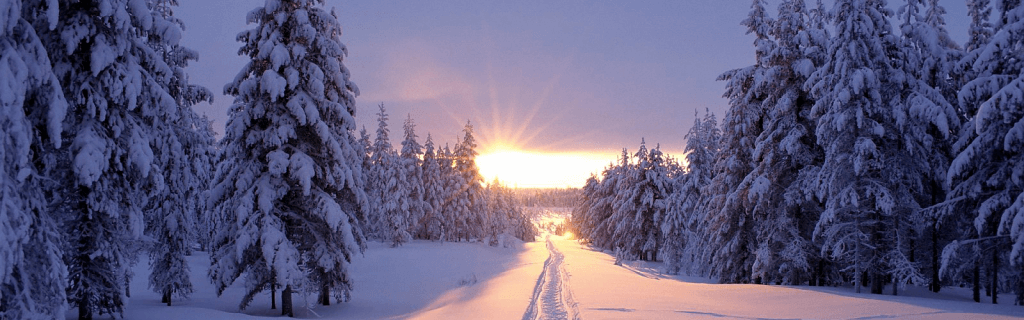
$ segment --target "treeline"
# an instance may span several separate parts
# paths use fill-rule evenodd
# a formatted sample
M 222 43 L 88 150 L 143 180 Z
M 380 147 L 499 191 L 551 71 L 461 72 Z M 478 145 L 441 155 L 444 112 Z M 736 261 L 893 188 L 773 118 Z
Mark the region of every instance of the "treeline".
M 574 232 L 598 246 L 627 253 L 624 257 L 657 256 L 665 261 L 668 271 L 715 277 L 724 283 L 835 285 L 854 284 L 879 294 L 890 284 L 894 295 L 904 285 L 925 285 L 937 293 L 944 286 L 971 286 L 978 302 L 983 291 L 996 303 L 999 292 L 1016 292 L 1016 304 L 1024 304 L 1024 153 L 1024 80 L 1021 59 L 1024 46 L 1024 9 L 1018 1 L 969 0 L 970 36 L 963 46 L 952 41 L 944 28 L 944 9 L 935 1 L 905 0 L 894 13 L 883 0 L 838 0 L 830 11 L 821 4 L 808 8 L 802 0 L 783 0 L 773 18 L 762 0 L 755 0 L 744 24 L 754 37 L 755 64 L 721 74 L 730 106 L 720 126 L 712 114 L 696 121 L 687 136 L 685 170 L 669 170 L 664 181 L 647 153 L 647 173 L 641 151 L 589 181 L 573 217 Z
M 390 143 L 387 112 L 380 104 L 375 138 L 372 142 L 365 128 L 360 133 L 359 143 L 363 151 L 363 171 L 367 174 L 366 193 L 369 197 L 368 206 L 367 236 L 398 246 L 412 238 L 445 241 L 483 241 L 493 246 L 505 243 L 507 239 L 515 238 L 525 241 L 534 241 L 538 231 L 523 212 L 513 190 L 496 180 L 485 186 L 475 162 L 477 145 L 471 124 L 467 122 L 463 130 L 463 139 L 452 148 L 446 145 L 442 148 L 436 146 L 429 133 L 423 145 L 418 142 L 413 119 L 409 116 L 404 123 L 401 150 L 397 152 Z
M 576 206 L 580 193 L 580 188 L 521 188 L 515 190 L 515 196 L 521 205 L 531 207 L 555 207 L 568 208 Z
M 194 112 L 192 105 L 213 99 L 210 90 L 190 83 L 185 68 L 199 53 L 180 45 L 184 27 L 173 13 L 176 0 L 107 0 L 88 1 L 0 0 L 0 160 L 0 298 L 1 319 L 63 319 L 69 307 L 76 308 L 79 319 L 91 319 L 94 314 L 122 314 L 140 254 L 150 255 L 148 284 L 168 305 L 193 293 L 187 256 L 197 248 L 210 251 L 211 263 L 208 276 L 219 294 L 240 280 L 244 293 L 240 308 L 245 308 L 257 294 L 271 292 L 271 308 L 276 308 L 279 289 L 282 314 L 292 314 L 292 291 L 317 296 L 317 304 L 349 300 L 353 288 L 349 266 L 370 240 L 389 241 L 396 245 L 413 238 L 453 241 L 484 241 L 495 246 L 512 237 L 533 241 L 536 231 L 521 212 L 511 191 L 497 183 L 484 186 L 476 167 L 472 127 L 467 124 L 464 140 L 451 149 L 434 149 L 430 136 L 421 152 L 410 119 L 401 153 L 394 151 L 387 142 L 386 114 L 381 106 L 379 138 L 372 144 L 364 133 L 360 141 L 355 128 L 355 98 L 358 92 L 343 61 L 348 49 L 338 40 L 342 30 L 334 13 L 323 8 L 323 0 L 269 0 L 249 13 L 246 20 L 255 26 L 238 34 L 247 63 L 223 90 L 234 97 L 222 141 L 215 141 L 210 121 Z
M 664 243 L 668 237 L 664 236 L 660 225 L 665 218 L 667 199 L 673 192 L 675 180 L 682 175 L 682 170 L 676 161 L 666 157 L 658 147 L 648 150 L 643 139 L 637 151 L 631 154 L 624 148 L 618 163 L 610 166 L 604 170 L 600 180 L 592 176 L 583 187 L 581 201 L 573 210 L 569 223 L 571 231 L 577 238 L 585 240 L 598 247 L 614 250 L 618 259 L 659 260 L 659 253 L 663 251 Z

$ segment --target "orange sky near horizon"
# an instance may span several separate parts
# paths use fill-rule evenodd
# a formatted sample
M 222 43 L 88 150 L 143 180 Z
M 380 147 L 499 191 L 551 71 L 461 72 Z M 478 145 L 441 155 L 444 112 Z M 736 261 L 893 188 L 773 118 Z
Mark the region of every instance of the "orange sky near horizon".
M 617 151 L 571 152 L 548 152 L 507 149 L 496 149 L 494 150 L 484 150 L 476 157 L 476 163 L 486 183 L 490 183 L 496 178 L 504 185 L 516 188 L 581 188 L 592 174 L 600 175 L 603 170 L 611 164 L 616 163 L 621 155 L 621 150 Z M 668 155 L 679 158 L 679 155 L 663 150 Z M 634 154 L 635 148 L 627 151 Z

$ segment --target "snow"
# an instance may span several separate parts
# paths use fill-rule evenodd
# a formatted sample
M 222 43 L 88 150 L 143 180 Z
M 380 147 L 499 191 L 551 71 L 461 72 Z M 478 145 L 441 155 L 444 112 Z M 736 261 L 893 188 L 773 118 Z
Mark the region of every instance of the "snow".
M 84 129 L 75 139 L 75 144 L 71 147 L 77 150 L 74 160 L 75 171 L 78 176 L 80 184 L 87 185 L 91 184 L 97 180 L 103 172 L 105 172 L 109 163 L 105 161 L 106 153 L 105 141 L 100 137 L 91 129 Z
M 268 69 L 262 74 L 261 83 L 261 89 L 268 94 L 269 94 L 271 101 L 275 101 L 279 98 L 283 97 L 286 89 L 287 83 L 286 79 L 282 77 L 274 70 Z
M 352 300 L 346 303 L 323 306 L 316 305 L 316 294 L 310 294 L 304 298 L 300 293 L 294 296 L 296 318 L 351 319 L 391 319 L 395 318 L 438 319 L 480 319 L 497 317 L 519 319 L 527 308 L 538 276 L 541 272 L 547 252 L 542 242 L 520 244 L 511 248 L 490 247 L 479 243 L 444 243 L 417 240 L 392 249 L 387 243 L 373 242 L 363 256 L 357 256 L 349 269 L 356 282 Z M 198 252 L 194 256 L 187 257 L 195 290 L 191 299 L 178 302 L 170 307 L 160 303 L 160 295 L 147 289 L 145 282 L 138 279 L 148 273 L 148 260 L 144 259 L 135 268 L 137 279 L 131 283 L 133 295 L 124 314 L 124 319 L 250 319 L 279 315 L 281 310 L 271 310 L 269 293 L 260 293 L 244 312 L 238 312 L 237 305 L 245 291 L 241 280 L 230 286 L 218 298 L 214 287 L 204 278 L 209 266 L 208 253 Z M 71 320 L 77 316 L 73 310 L 66 317 Z
M 731 284 L 716 284 L 712 279 L 662 274 L 662 263 L 630 261 L 615 266 L 613 255 L 593 249 L 565 236 L 550 235 L 550 244 L 544 241 L 516 244 L 508 248 L 487 246 L 481 243 L 457 243 L 416 240 L 394 248 L 387 243 L 372 242 L 363 255 L 357 255 L 349 267 L 355 282 L 352 301 L 323 307 L 316 304 L 316 293 L 294 295 L 296 318 L 333 319 L 527 319 L 605 319 L 609 318 L 652 319 L 777 318 L 814 318 L 1003 319 L 1024 316 L 1022 307 L 971 302 L 968 288 L 945 288 L 938 295 L 917 287 L 906 288 L 899 296 L 852 293 L 852 288 Z M 132 295 L 125 310 L 124 319 L 251 319 L 280 316 L 280 309 L 271 310 L 268 292 L 260 293 L 244 312 L 237 311 L 237 303 L 245 292 L 243 281 L 237 281 L 217 297 L 213 286 L 205 278 L 210 263 L 208 253 L 197 252 L 187 258 L 195 291 L 191 299 L 178 301 L 169 307 L 159 302 L 160 295 L 149 290 L 141 279 L 148 274 L 148 259 L 144 258 L 135 268 L 136 279 L 131 283 Z M 554 213 L 545 210 L 538 225 L 557 220 L 564 209 Z M 553 312 L 529 312 L 532 304 Z M 71 309 L 66 317 L 73 320 L 76 311 Z
M 912 288 L 907 291 L 913 296 L 854 294 L 850 288 L 732 284 L 716 284 L 704 278 L 665 275 L 660 272 L 661 263 L 631 261 L 616 267 L 612 254 L 593 250 L 572 240 L 552 236 L 555 247 L 566 255 L 565 268 L 583 319 L 627 318 L 642 319 L 681 318 L 695 319 L 730 318 L 792 318 L 847 319 L 855 318 L 954 319 L 1001 319 L 1024 316 L 1024 311 L 1015 306 L 980 304 L 969 301 L 969 291 L 958 288 L 944 288 L 942 294 L 927 294 L 923 288 Z

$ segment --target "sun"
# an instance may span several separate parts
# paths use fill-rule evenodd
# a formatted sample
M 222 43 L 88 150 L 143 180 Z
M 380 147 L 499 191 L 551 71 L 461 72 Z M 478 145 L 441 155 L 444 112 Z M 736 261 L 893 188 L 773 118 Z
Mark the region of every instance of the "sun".
M 521 188 L 551 188 L 582 187 L 588 177 L 592 174 L 600 172 L 613 158 L 605 154 L 581 152 L 563 153 L 551 153 L 502 149 L 480 155 L 475 159 L 481 174 L 489 183 L 496 178 L 506 185 Z

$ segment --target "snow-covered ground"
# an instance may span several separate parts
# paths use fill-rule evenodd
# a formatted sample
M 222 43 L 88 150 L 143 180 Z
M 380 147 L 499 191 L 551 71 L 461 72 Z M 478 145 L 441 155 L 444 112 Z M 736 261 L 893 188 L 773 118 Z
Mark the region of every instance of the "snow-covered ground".
M 432 319 L 521 319 L 530 303 L 538 276 L 541 272 L 548 254 L 543 242 L 513 244 L 510 248 L 498 248 L 476 243 L 463 243 L 415 241 L 396 248 L 377 242 L 371 243 L 364 255 L 357 258 L 351 268 L 356 282 L 352 302 L 327 306 L 315 305 L 315 295 L 305 298 L 295 295 L 295 317 L 302 318 L 345 319 L 404 319 L 409 318 Z M 177 301 L 170 307 L 160 303 L 160 296 L 147 288 L 148 269 L 146 258 L 135 268 L 135 279 L 131 285 L 132 295 L 126 308 L 125 319 L 248 319 L 270 316 L 280 316 L 280 310 L 271 310 L 269 293 L 258 296 L 245 311 L 237 311 L 243 293 L 241 279 L 227 289 L 221 297 L 216 296 L 214 288 L 205 277 L 209 263 L 209 256 L 201 251 L 189 258 L 195 292 L 190 300 Z M 68 319 L 76 318 L 75 311 L 70 309 Z
M 660 274 L 658 263 L 624 262 L 620 267 L 613 264 L 614 258 L 607 253 L 593 250 L 565 237 L 546 235 L 535 242 L 498 248 L 476 243 L 446 243 L 415 241 L 397 248 L 374 242 L 351 266 L 356 283 L 353 301 L 329 306 L 316 306 L 314 296 L 296 298 L 296 317 L 324 319 L 703 319 L 721 318 L 756 319 L 794 319 L 807 318 L 830 319 L 999 319 L 1024 317 L 1024 307 L 970 302 L 967 290 L 945 287 L 940 295 L 911 288 L 906 296 L 855 294 L 850 288 L 715 284 L 707 279 Z M 243 313 L 236 308 L 243 292 L 238 282 L 218 298 L 205 276 L 209 261 L 208 255 L 200 252 L 189 258 L 195 292 L 192 299 L 176 302 L 170 307 L 159 303 L 160 297 L 146 288 L 148 272 L 145 258 L 136 268 L 136 275 L 131 287 L 133 295 L 126 308 L 125 319 L 247 319 L 280 316 L 280 310 L 271 310 L 269 294 L 260 295 Z M 547 225 L 556 224 L 560 218 L 560 211 L 541 211 L 537 219 Z M 68 318 L 76 317 L 72 309 Z M 1002 300 L 1012 300 L 1007 294 Z
M 715 318 L 738 319 L 997 319 L 1024 317 L 1024 307 L 969 302 L 967 298 L 954 295 L 937 295 L 943 299 L 853 293 L 851 288 L 717 284 L 703 278 L 664 275 L 659 272 L 658 263 L 625 262 L 620 266 L 613 265 L 614 257 L 560 237 L 551 237 L 555 247 L 565 255 L 565 268 L 582 319 L 711 319 Z

